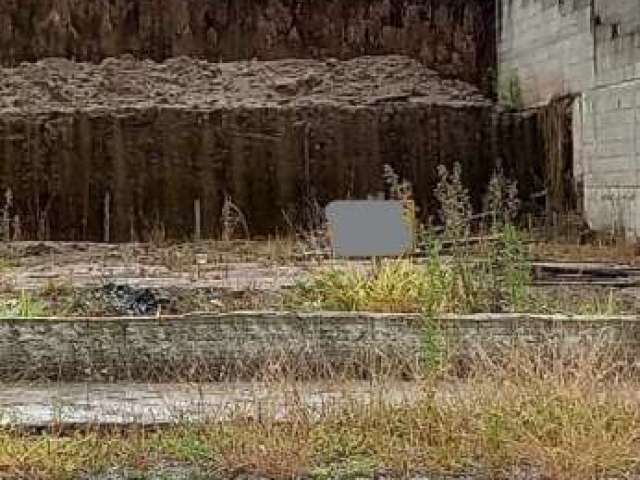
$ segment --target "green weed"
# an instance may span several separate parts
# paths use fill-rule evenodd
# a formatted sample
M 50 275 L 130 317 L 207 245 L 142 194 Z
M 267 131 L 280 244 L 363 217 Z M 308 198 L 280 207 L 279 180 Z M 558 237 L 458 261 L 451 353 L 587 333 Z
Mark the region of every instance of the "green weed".
M 427 254 L 423 264 L 404 259 L 376 261 L 370 269 L 341 268 L 337 267 L 321 270 L 313 274 L 310 279 L 297 285 L 289 294 L 286 302 L 289 307 L 297 309 L 319 309 L 339 311 L 365 311 L 389 313 L 423 312 L 429 315 L 445 313 L 472 313 L 482 311 L 518 311 L 526 303 L 531 266 L 528 261 L 528 252 L 521 236 L 513 227 L 506 225 L 498 241 L 488 247 L 489 262 L 475 264 L 464 254 L 455 253 L 452 257 L 442 257 L 437 240 L 427 246 Z
M 0 305 L 0 316 L 7 317 L 17 317 L 26 319 L 45 316 L 46 310 L 45 304 L 41 301 L 35 298 L 29 293 L 23 290 L 18 298 L 5 301 L 4 304 Z

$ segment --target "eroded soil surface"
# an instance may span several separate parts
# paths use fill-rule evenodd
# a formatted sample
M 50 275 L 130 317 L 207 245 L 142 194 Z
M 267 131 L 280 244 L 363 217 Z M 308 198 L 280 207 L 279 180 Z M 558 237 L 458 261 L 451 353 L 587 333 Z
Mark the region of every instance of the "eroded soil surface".
M 86 243 L 25 242 L 0 244 L 0 300 L 17 303 L 23 290 L 37 299 L 47 314 L 69 316 L 85 315 L 96 316 L 153 315 L 160 309 L 163 314 L 179 314 L 197 311 L 220 311 L 280 308 L 282 304 L 282 291 L 303 278 L 310 266 L 296 263 L 287 244 L 263 242 L 205 242 L 162 247 L 145 244 L 112 245 Z
M 185 57 L 170 59 L 162 63 L 137 60 L 130 56 L 107 59 L 98 65 L 74 62 L 59 58 L 48 59 L 11 68 L 0 69 L 0 112 L 40 112 L 76 109 L 92 109 L 160 106 L 198 108 L 274 107 L 293 104 L 300 105 L 328 104 L 349 105 L 374 105 L 382 102 L 399 100 L 432 104 L 463 102 L 467 104 L 491 104 L 476 87 L 462 81 L 443 79 L 438 73 L 423 66 L 417 61 L 403 56 L 360 57 L 350 61 L 297 59 L 274 61 L 248 61 L 224 63 L 212 63 Z
M 273 241 L 208 241 L 163 246 L 148 244 L 112 244 L 57 242 L 24 242 L 0 243 L 0 316 L 7 315 L 19 308 L 23 291 L 33 300 L 29 316 L 113 316 L 185 314 L 195 312 L 223 312 L 245 310 L 286 310 L 288 296 L 292 288 L 310 278 L 314 271 L 335 268 L 346 268 L 366 273 L 372 266 L 371 261 L 343 260 L 304 255 L 304 246 L 294 241 L 281 239 Z M 637 277 L 625 278 L 621 281 L 566 275 L 555 278 L 547 273 L 536 280 L 530 291 L 532 300 L 531 311 L 541 313 L 567 313 L 587 315 L 610 314 L 637 314 L 640 310 L 640 289 Z M 626 262 L 601 263 L 605 269 L 621 269 L 624 273 Z M 563 262 L 543 262 L 562 266 L 570 266 L 565 256 Z M 593 266 L 576 256 L 576 265 Z M 638 275 L 636 269 L 628 267 L 633 275 Z

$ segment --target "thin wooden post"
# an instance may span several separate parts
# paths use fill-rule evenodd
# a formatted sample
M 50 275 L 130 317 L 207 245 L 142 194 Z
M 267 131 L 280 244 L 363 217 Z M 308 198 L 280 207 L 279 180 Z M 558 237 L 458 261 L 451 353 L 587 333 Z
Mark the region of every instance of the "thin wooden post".
M 194 241 L 201 241 L 201 202 L 199 197 L 194 200 L 194 212 L 195 226 Z
M 104 203 L 104 217 L 103 221 L 104 235 L 103 239 L 105 243 L 110 243 L 110 206 L 111 198 L 110 193 L 108 190 L 105 194 Z

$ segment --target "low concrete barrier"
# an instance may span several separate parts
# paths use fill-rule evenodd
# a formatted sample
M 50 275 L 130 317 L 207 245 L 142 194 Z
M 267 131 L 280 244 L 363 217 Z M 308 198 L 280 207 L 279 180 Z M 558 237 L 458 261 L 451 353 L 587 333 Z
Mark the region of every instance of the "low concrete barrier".
M 435 334 L 449 346 L 456 345 L 466 349 L 475 344 L 502 344 L 517 341 L 536 343 L 560 341 L 567 344 L 584 337 L 605 337 L 610 340 L 633 344 L 640 343 L 640 322 L 638 317 L 577 317 L 530 315 L 501 315 L 439 316 L 428 323 L 423 316 L 408 314 L 238 312 L 226 314 L 195 314 L 177 317 L 0 319 L 0 382 L 52 380 L 57 381 L 212 381 L 287 373 L 294 375 L 324 376 L 346 371 L 350 374 L 368 376 L 387 368 L 397 373 L 419 367 L 428 335 Z

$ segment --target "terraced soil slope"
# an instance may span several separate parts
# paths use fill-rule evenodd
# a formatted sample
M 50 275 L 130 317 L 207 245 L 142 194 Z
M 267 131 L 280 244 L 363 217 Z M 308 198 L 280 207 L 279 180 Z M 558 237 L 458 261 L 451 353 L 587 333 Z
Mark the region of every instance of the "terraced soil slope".
M 383 164 L 389 164 L 415 184 L 417 200 L 427 211 L 435 181 L 435 165 L 460 161 L 477 199 L 498 157 L 514 168 L 523 180 L 525 191 L 542 151 L 537 135 L 535 116 L 503 113 L 472 84 L 446 78 L 405 56 L 362 57 L 351 60 L 294 60 L 215 63 L 181 57 L 158 63 L 126 56 L 92 64 L 52 59 L 0 70 L 0 188 L 13 194 L 10 216 L 23 238 L 46 237 L 57 239 L 105 239 L 126 241 L 142 238 L 160 224 L 171 237 L 190 237 L 195 230 L 194 205 L 200 204 L 203 235 L 213 235 L 220 231 L 220 214 L 226 194 L 245 212 L 252 233 L 263 233 L 285 224 L 283 211 L 294 217 L 310 194 L 322 203 L 337 198 L 361 198 L 384 189 L 382 178 Z

